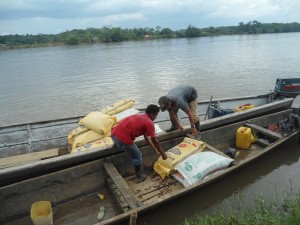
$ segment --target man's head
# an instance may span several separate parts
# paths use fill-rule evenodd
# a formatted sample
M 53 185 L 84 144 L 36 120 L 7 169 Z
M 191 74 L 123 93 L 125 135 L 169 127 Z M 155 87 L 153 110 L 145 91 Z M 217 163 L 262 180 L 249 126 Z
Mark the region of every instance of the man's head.
M 151 104 L 146 108 L 146 111 L 145 111 L 148 116 L 153 120 L 151 121 L 155 120 L 158 114 L 160 109 L 159 108 L 157 105 Z
M 160 106 L 162 112 L 163 112 L 168 109 L 169 101 L 170 101 L 168 97 L 167 96 L 163 96 L 159 98 L 158 102 Z

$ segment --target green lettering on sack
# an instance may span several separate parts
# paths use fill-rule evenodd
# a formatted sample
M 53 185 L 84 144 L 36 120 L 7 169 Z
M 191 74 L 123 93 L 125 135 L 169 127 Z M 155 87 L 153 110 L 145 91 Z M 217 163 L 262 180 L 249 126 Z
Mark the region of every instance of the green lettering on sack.
M 191 171 L 192 169 L 192 165 L 189 164 L 189 162 L 185 162 L 185 168 L 187 171 Z
M 202 179 L 203 175 L 202 173 L 197 173 L 197 174 L 193 176 L 193 179 L 199 180 Z

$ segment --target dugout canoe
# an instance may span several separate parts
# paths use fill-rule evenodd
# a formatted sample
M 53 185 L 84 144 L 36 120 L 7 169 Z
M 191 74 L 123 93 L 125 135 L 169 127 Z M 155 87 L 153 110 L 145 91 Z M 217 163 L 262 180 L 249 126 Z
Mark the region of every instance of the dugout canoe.
M 300 93 L 300 78 L 287 78 L 283 79 L 279 78 L 276 81 L 274 90 L 262 95 L 238 97 L 234 98 L 214 99 L 212 95 L 210 100 L 198 101 L 198 112 L 202 122 L 201 129 L 205 130 L 261 115 L 286 109 L 290 106 L 294 97 Z M 67 139 L 68 133 L 78 126 L 78 121 L 86 115 L 82 115 L 77 117 L 67 118 L 62 118 L 54 120 L 32 122 L 21 124 L 13 124 L 0 127 L 0 158 L 30 153 L 38 152 L 55 148 L 66 149 L 68 146 Z M 160 114 L 155 122 L 164 130 L 170 126 L 169 117 L 166 111 Z M 185 114 L 180 111 L 179 116 L 184 125 L 187 118 Z M 242 109 L 246 109 L 245 105 L 256 106 L 254 109 L 239 111 Z M 57 155 L 67 154 L 69 152 L 60 150 Z M 140 111 L 145 111 L 143 107 Z M 212 117 L 216 119 L 211 121 Z M 239 112 L 231 113 L 238 110 Z
M 17 224 L 32 224 L 30 216 L 30 208 L 35 201 L 45 200 L 52 203 L 54 224 L 83 224 L 90 225 L 95 224 L 99 225 L 106 224 L 129 224 L 130 216 L 136 213 L 140 225 L 146 221 L 139 221 L 146 213 L 167 203 L 177 200 L 193 193 L 208 185 L 212 185 L 216 181 L 237 171 L 265 155 L 270 153 L 280 145 L 299 134 L 299 124 L 289 131 L 271 130 L 267 128 L 294 115 L 299 115 L 299 110 L 290 109 L 209 130 L 202 132 L 201 140 L 207 144 L 204 151 L 216 153 L 224 157 L 228 157 L 225 153 L 228 147 L 238 150 L 234 158 L 234 162 L 224 169 L 212 174 L 190 186 L 185 187 L 171 176 L 162 180 L 160 176 L 153 171 L 153 163 L 157 160 L 157 156 L 149 146 L 141 147 L 144 160 L 144 170 L 149 177 L 144 182 L 136 184 L 134 180 L 134 173 L 131 161 L 124 152 L 66 168 L 50 173 L 0 187 L 0 194 L 2 201 L 0 216 L 0 223 L 12 225 Z M 242 150 L 236 147 L 236 137 L 237 131 L 241 126 L 250 128 L 256 140 L 247 150 Z M 180 143 L 187 136 L 177 133 L 177 137 L 162 141 L 163 149 L 169 149 Z M 106 207 L 104 216 L 99 222 L 97 218 L 100 207 Z M 104 199 L 99 199 L 99 194 L 103 195 Z
M 79 118 L 74 119 L 65 119 L 57 121 L 49 121 L 41 123 L 36 123 L 28 125 L 0 128 L 0 143 L 2 143 L 0 149 L 0 183 L 7 183 L 22 179 L 25 179 L 45 173 L 54 171 L 60 168 L 82 163 L 109 155 L 116 154 L 121 151 L 115 148 L 99 149 L 94 149 L 89 151 L 85 151 L 73 154 L 68 154 L 67 134 L 78 125 Z M 224 107 L 232 107 L 246 103 L 257 105 L 257 107 L 246 110 L 217 117 L 205 120 L 201 122 L 201 129 L 203 131 L 257 116 L 286 109 L 290 107 L 294 98 L 284 98 L 280 100 L 273 101 L 269 103 L 270 95 L 262 95 L 262 96 L 228 99 L 222 99 L 221 103 Z M 185 126 L 186 130 L 182 132 L 175 131 L 170 133 L 162 132 L 157 135 L 160 141 L 168 140 L 179 135 L 183 135 L 191 131 L 189 126 Z M 159 114 L 160 118 L 155 121 L 163 128 L 170 125 L 166 112 Z M 208 107 L 209 101 L 199 103 L 200 115 L 205 114 L 204 109 Z M 137 138 L 136 143 L 140 148 L 147 144 L 142 138 Z M 181 116 L 181 120 L 187 124 L 187 119 Z
M 0 127 L 0 183 L 6 183 L 13 182 L 17 180 L 22 180 L 45 173 L 50 172 L 73 165 L 82 163 L 121 152 L 115 148 L 109 148 L 105 149 L 101 148 L 69 155 L 67 137 L 68 133 L 78 125 L 78 121 L 83 117 L 67 118 L 33 123 Z M 289 79 L 277 79 L 274 91 L 263 95 L 221 99 L 214 99 L 198 102 L 198 110 L 201 120 L 201 130 L 203 131 L 262 115 L 287 109 L 290 107 L 296 94 L 300 92 L 300 86 L 296 84 L 300 83 L 300 78 Z M 163 129 L 167 128 L 170 124 L 169 118 L 166 112 L 160 113 L 155 122 Z M 159 141 L 163 141 L 178 136 L 178 131 L 167 133 L 163 132 L 158 134 Z M 232 110 L 239 106 L 244 106 L 245 104 L 257 107 L 232 113 Z M 183 112 L 179 112 L 179 116 L 183 124 L 189 124 L 188 120 Z M 142 139 L 137 139 L 136 142 L 139 147 L 145 146 L 146 142 Z M 191 131 L 189 126 L 185 126 L 186 130 L 180 133 L 183 135 Z
M 77 127 L 80 119 L 85 116 L 77 116 L 79 117 L 65 118 L 55 120 L 43 121 L 21 124 L 0 127 L 0 158 L 42 151 L 55 148 L 67 149 L 68 145 L 67 141 L 67 137 L 70 131 Z M 289 108 L 292 102 L 293 98 L 287 98 L 285 97 L 273 99 L 274 94 L 272 93 L 256 96 L 248 96 L 235 98 L 217 99 L 202 101 L 198 102 L 198 109 L 201 120 L 201 129 L 204 130 L 256 116 Z M 230 109 L 247 104 L 255 105 L 255 108 L 225 115 L 223 111 L 222 112 L 214 107 L 219 102 L 222 109 Z M 160 112 L 158 118 L 154 122 L 158 124 L 160 128 L 164 130 L 170 126 L 169 118 L 167 112 Z M 179 112 L 179 116 L 183 123 L 188 120 L 184 112 Z M 58 154 L 61 155 L 68 153 L 63 151 Z M 212 122 L 213 115 L 218 116 Z M 204 122 L 204 118 L 207 113 L 207 119 Z M 145 111 L 142 107 L 139 111 Z

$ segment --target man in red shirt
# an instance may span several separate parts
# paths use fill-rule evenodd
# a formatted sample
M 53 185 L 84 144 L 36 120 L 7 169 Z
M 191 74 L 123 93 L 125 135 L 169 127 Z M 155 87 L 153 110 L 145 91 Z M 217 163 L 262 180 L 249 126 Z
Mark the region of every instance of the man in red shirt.
M 143 181 L 148 177 L 142 173 L 142 153 L 134 142 L 135 138 L 143 135 L 147 143 L 156 151 L 157 155 L 161 155 L 164 160 L 168 158 L 161 146 L 155 134 L 155 129 L 153 121 L 155 120 L 159 112 L 160 108 L 155 105 L 149 105 L 146 110 L 145 114 L 132 115 L 124 119 L 114 128 L 113 128 L 111 137 L 118 147 L 125 151 L 129 154 L 132 159 L 134 165 L 138 183 Z

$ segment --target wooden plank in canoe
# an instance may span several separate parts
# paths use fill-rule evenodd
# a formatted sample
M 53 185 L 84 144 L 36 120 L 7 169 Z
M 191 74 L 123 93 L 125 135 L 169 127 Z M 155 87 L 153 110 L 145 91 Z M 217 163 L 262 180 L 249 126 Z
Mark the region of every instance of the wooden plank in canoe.
M 54 157 L 58 156 L 59 152 L 59 149 L 57 148 L 53 148 L 55 149 L 51 149 L 43 151 L 36 152 L 25 154 L 13 156 L 2 158 L 0 158 L 0 168 L 2 168 L 9 167 L 26 163 Z
M 175 192 L 182 189 L 183 188 L 182 184 L 181 184 L 172 177 L 167 177 L 163 179 L 157 174 L 156 175 L 154 171 L 153 174 L 149 176 L 148 177 L 145 181 L 137 184 L 135 182 L 131 181 L 128 182 L 129 187 L 133 190 L 133 192 L 138 199 L 142 201 L 145 205 L 150 205 L 160 201 L 165 198 L 172 196 L 174 192 Z
M 249 127 L 264 134 L 268 136 L 270 136 L 276 139 L 281 139 L 282 137 L 282 135 L 280 134 L 267 129 L 259 126 L 255 124 L 245 123 L 245 126 Z
M 300 95 L 297 95 L 293 101 L 291 108 L 300 109 Z
M 265 147 L 266 147 L 270 145 L 271 144 L 266 141 L 262 139 L 256 139 L 256 143 L 261 145 Z
M 103 165 L 105 169 L 109 176 L 113 181 L 123 196 L 132 209 L 135 208 L 137 208 L 143 205 L 143 203 L 136 198 L 129 187 L 128 186 L 126 182 L 123 178 L 119 173 L 113 164 L 109 162 L 104 162 Z

